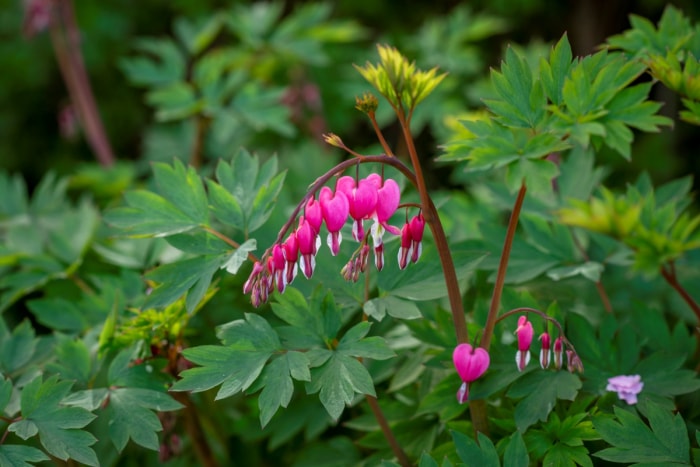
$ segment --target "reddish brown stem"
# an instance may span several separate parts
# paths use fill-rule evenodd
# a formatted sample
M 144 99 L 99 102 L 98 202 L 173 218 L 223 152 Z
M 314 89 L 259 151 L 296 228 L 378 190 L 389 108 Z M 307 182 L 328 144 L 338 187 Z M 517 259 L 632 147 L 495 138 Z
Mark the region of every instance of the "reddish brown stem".
M 84 129 L 87 140 L 100 164 L 104 166 L 110 166 L 114 164 L 115 158 L 100 117 L 85 67 L 80 46 L 80 35 L 75 17 L 72 0 L 60 0 L 56 2 L 56 13 L 51 22 L 51 38 L 58 64 L 72 102 L 75 106 Z
M 367 394 L 365 398 L 379 424 L 383 434 L 402 467 L 410 467 L 412 464 L 408 457 L 401 447 L 394 435 L 392 430 L 380 407 L 376 398 Z
M 184 392 L 171 392 L 171 395 L 179 402 L 185 406 L 183 411 L 185 427 L 195 451 L 198 460 L 198 464 L 205 467 L 218 467 L 218 463 L 205 436 L 199 415 L 196 407 L 193 403 L 188 393 Z
M 662 266 L 660 270 L 662 276 L 672 288 L 674 288 L 683 299 L 689 306 L 695 314 L 700 323 L 700 306 L 688 292 L 680 283 L 677 278 L 674 262 L 670 262 L 667 266 Z
M 504 287 L 507 267 L 518 222 L 520 213 L 526 192 L 526 184 L 523 180 L 511 213 L 497 272 L 496 281 L 494 287 L 488 314 L 480 344 L 481 347 L 488 351 L 500 307 L 502 292 Z
M 411 132 L 409 123 L 404 115 L 402 109 L 398 109 L 396 113 L 401 126 L 404 138 L 415 174 L 417 188 L 419 192 L 421 203 L 423 207 L 423 214 L 426 222 L 430 228 L 438 251 L 444 274 L 457 342 L 462 343 L 468 342 L 468 334 L 460 290 L 452 257 L 446 237 L 436 209 L 428 193 L 414 141 Z

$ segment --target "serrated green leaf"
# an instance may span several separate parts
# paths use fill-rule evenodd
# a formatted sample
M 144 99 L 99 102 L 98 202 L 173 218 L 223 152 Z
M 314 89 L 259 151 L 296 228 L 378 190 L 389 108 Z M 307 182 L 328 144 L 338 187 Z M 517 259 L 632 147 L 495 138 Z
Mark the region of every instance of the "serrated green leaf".
M 507 448 L 505 450 L 503 459 L 504 465 L 511 467 L 529 467 L 530 461 L 525 444 L 520 431 L 516 431 L 510 438 Z
M 338 344 L 337 351 L 346 355 L 358 358 L 369 358 L 379 360 L 383 360 L 394 357 L 395 353 L 389 348 L 384 338 L 378 336 L 368 337 L 364 337 L 367 333 L 372 324 L 367 321 L 359 323 L 346 332 Z
M 9 338 L 3 340 L 0 344 L 0 366 L 6 373 L 10 373 L 19 369 L 29 361 L 34 354 L 37 343 L 34 330 L 29 320 L 23 320 L 13 331 Z
M 623 463 L 627 462 L 644 463 L 667 463 L 677 465 L 689 465 L 689 455 L 687 433 L 684 422 L 680 414 L 673 415 L 668 410 L 650 401 L 646 401 L 647 414 L 655 420 L 651 428 L 644 423 L 636 414 L 618 407 L 614 407 L 616 421 L 609 417 L 598 417 L 593 420 L 595 428 L 604 440 L 613 446 L 596 452 L 594 456 L 610 461 Z M 683 435 L 676 440 L 678 434 Z
M 264 428 L 276 412 L 280 406 L 286 408 L 291 400 L 294 389 L 292 378 L 302 381 L 310 381 L 309 362 L 308 358 L 301 352 L 288 352 L 272 360 L 264 369 L 256 385 L 262 385 L 263 389 L 259 396 L 258 403 L 260 410 L 260 418 L 261 424 Z
M 185 167 L 182 162 L 176 159 L 172 166 L 164 163 L 154 163 L 152 167 L 155 181 L 160 194 L 195 224 L 206 224 L 208 220 L 208 201 L 201 178 L 193 167 Z
M 33 421 L 25 419 L 15 421 L 8 426 L 8 431 L 14 433 L 18 436 L 24 440 L 26 440 L 34 436 L 39 432 L 39 428 Z
M 191 390 L 197 392 L 222 384 L 216 399 L 228 397 L 251 386 L 261 373 L 267 361 L 273 354 L 282 348 L 276 333 L 265 319 L 258 315 L 246 314 L 244 320 L 238 320 L 220 328 L 218 334 L 220 339 L 229 345 L 225 347 L 219 346 L 203 346 L 187 349 L 183 352 L 188 359 L 201 367 L 186 370 L 181 374 L 182 378 L 173 385 L 172 390 L 178 391 Z
M 533 424 L 540 420 L 544 422 L 556 403 L 557 399 L 574 400 L 582 384 L 578 377 L 568 372 L 559 372 L 531 372 L 518 379 L 511 387 L 507 393 L 508 397 L 517 398 L 523 398 L 518 404 L 515 410 L 514 419 L 519 431 L 524 432 Z
M 88 465 L 99 465 L 95 452 L 89 447 L 97 441 L 93 435 L 80 429 L 92 421 L 96 416 L 81 407 L 63 407 L 59 405 L 70 390 L 72 383 L 65 381 L 58 381 L 57 375 L 42 382 L 40 375 L 24 387 L 21 396 L 21 406 L 23 419 L 35 424 L 38 430 L 41 443 L 49 454 L 63 460 L 71 458 Z
M 492 71 L 491 80 L 500 100 L 487 99 L 483 102 L 498 116 L 505 125 L 523 128 L 536 128 L 542 121 L 545 115 L 544 110 L 546 103 L 543 90 L 539 80 L 534 79 L 531 69 L 526 60 L 518 55 L 510 46 L 506 52 L 506 57 L 501 66 L 501 72 Z
M 256 240 L 251 238 L 247 240 L 236 249 L 223 263 L 221 267 L 231 274 L 236 274 L 240 268 L 248 258 L 248 254 L 255 250 L 257 248 L 257 244 Z
M 109 427 L 110 437 L 117 451 L 121 452 L 130 438 L 135 442 L 143 447 L 157 451 L 159 447 L 159 441 L 156 432 L 162 431 L 162 425 L 158 417 L 152 410 L 160 412 L 181 409 L 182 405 L 167 394 L 147 389 L 137 388 L 116 388 L 109 391 L 110 426 Z
M 136 57 L 121 60 L 119 64 L 121 69 L 132 83 L 143 86 L 148 85 L 161 85 L 174 82 L 185 77 L 186 62 L 181 50 L 174 41 L 167 39 L 143 39 L 136 42 L 135 46 L 137 50 L 147 53 L 155 58 Z
M 125 200 L 129 206 L 115 208 L 107 211 L 104 216 L 106 222 L 124 230 L 126 234 L 136 236 L 166 236 L 190 230 L 199 226 L 159 194 L 143 190 L 136 190 L 125 193 Z
M 209 199 L 214 216 L 221 222 L 227 225 L 241 230 L 245 230 L 245 215 L 238 199 L 232 193 L 228 191 L 221 185 L 212 180 L 206 179 L 207 184 Z
M 188 312 L 192 312 L 203 297 L 214 275 L 222 263 L 222 255 L 205 255 L 179 261 L 161 266 L 147 274 L 148 278 L 160 284 L 151 293 L 147 298 L 144 306 L 155 308 L 169 305 L 181 298 L 183 294 L 189 291 L 186 303 Z
M 284 173 L 277 174 L 277 159 L 273 157 L 260 166 L 258 156 L 241 149 L 234 157 L 230 164 L 220 160 L 216 170 L 216 176 L 219 186 L 224 189 L 214 188 L 210 194 L 210 198 L 214 211 L 219 219 L 225 223 L 249 233 L 259 228 L 270 216 L 285 177 Z M 214 183 L 209 182 L 210 188 Z
M 55 353 L 57 361 L 51 368 L 64 379 L 80 382 L 87 382 L 90 376 L 92 367 L 92 362 L 90 352 L 84 341 L 75 339 L 63 338 L 57 342 L 55 349 Z
M 31 467 L 37 462 L 47 461 L 50 460 L 43 452 L 33 447 L 20 445 L 2 444 L 0 447 L 0 467 Z
M 496 449 L 490 439 L 482 433 L 477 433 L 478 442 L 465 434 L 453 430 L 451 433 L 458 456 L 467 467 L 500 467 L 501 465 Z
M 356 393 L 375 396 L 374 385 L 368 370 L 356 359 L 337 352 L 330 352 L 330 357 L 322 366 L 312 369 L 312 381 L 306 385 L 308 394 L 319 393 L 319 398 L 329 415 L 336 420 L 340 417 L 346 405 L 351 403 Z
M 558 105 L 562 104 L 562 89 L 564 81 L 569 72 L 572 62 L 572 53 L 566 32 L 553 48 L 548 61 L 543 59 L 540 62 L 540 76 L 544 90 L 553 104 Z

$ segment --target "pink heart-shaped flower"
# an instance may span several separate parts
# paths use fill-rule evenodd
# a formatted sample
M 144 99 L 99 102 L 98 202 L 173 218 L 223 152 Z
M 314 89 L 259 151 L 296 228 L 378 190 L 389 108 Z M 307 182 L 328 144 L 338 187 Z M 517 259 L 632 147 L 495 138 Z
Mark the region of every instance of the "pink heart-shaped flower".
M 482 348 L 474 348 L 469 344 L 464 343 L 458 345 L 453 352 L 453 361 L 456 369 L 461 379 L 466 383 L 472 382 L 479 378 L 488 369 L 490 362 L 490 358 L 488 352 Z

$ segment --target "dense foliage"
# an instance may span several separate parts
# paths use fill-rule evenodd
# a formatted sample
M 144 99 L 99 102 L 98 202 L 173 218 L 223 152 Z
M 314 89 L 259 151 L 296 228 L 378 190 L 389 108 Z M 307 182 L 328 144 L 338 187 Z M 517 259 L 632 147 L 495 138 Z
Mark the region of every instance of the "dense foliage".
M 66 138 L 84 138 L 84 147 L 43 173 L 0 172 L 0 467 L 53 463 L 61 465 L 348 465 L 493 466 L 692 465 L 700 462 L 700 386 L 698 353 L 700 222 L 686 148 L 674 154 L 670 136 L 700 125 L 700 26 L 687 13 L 668 5 L 657 22 L 633 15 L 626 30 L 608 38 L 594 51 L 577 56 L 571 35 L 561 32 L 553 43 L 507 44 L 498 60 L 489 58 L 498 37 L 515 27 L 498 2 L 480 13 L 463 6 L 426 19 L 414 33 L 394 25 L 381 32 L 322 3 L 253 3 L 177 16 L 167 35 L 142 37 L 118 52 L 119 81 L 137 88 L 151 114 L 135 127 L 141 144 L 107 138 L 123 111 L 97 113 L 89 81 L 92 61 L 74 41 L 78 26 L 69 0 L 33 0 L 26 4 L 24 32 L 31 37 L 48 29 L 70 100 L 60 120 Z M 539 2 L 516 2 L 518 13 L 539 9 Z M 98 162 L 76 164 L 88 153 Z M 62 150 L 82 144 L 62 142 Z M 127 146 L 139 154 L 119 154 Z

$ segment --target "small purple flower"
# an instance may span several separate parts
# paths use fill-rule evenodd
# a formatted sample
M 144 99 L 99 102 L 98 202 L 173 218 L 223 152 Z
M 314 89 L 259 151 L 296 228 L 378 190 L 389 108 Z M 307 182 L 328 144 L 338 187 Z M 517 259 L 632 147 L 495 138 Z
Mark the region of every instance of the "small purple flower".
M 641 375 L 620 375 L 608 379 L 608 384 L 606 388 L 607 391 L 612 391 L 617 392 L 620 400 L 625 400 L 628 404 L 632 405 L 637 403 L 637 395 L 642 391 L 644 384 L 641 380 Z

